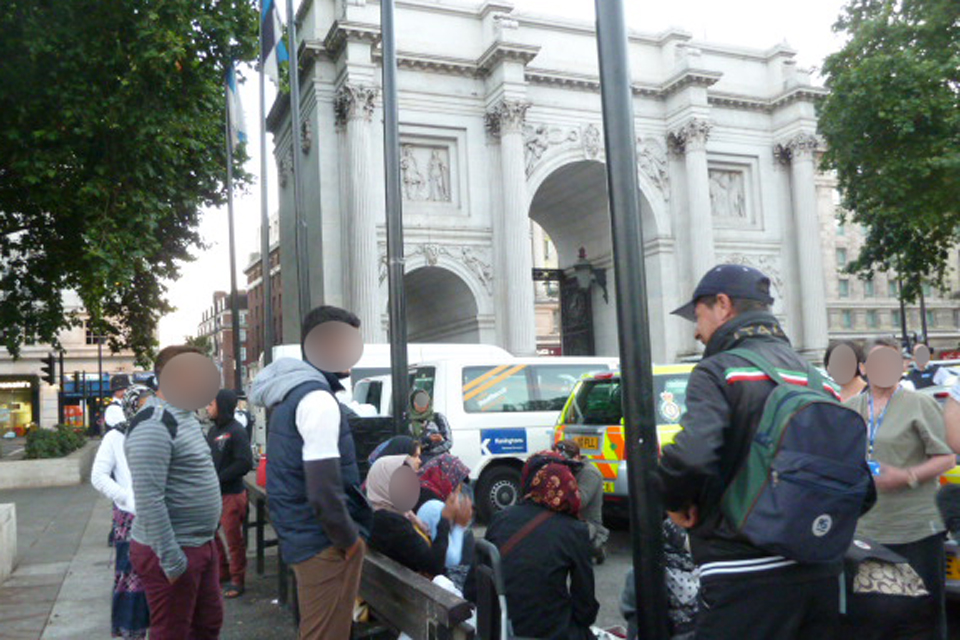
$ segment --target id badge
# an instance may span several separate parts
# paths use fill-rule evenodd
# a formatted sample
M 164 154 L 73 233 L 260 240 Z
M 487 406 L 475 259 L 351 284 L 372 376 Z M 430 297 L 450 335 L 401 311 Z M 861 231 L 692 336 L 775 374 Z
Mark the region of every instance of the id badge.
M 880 463 L 874 460 L 869 460 L 868 465 L 873 476 L 881 476 L 881 467 Z

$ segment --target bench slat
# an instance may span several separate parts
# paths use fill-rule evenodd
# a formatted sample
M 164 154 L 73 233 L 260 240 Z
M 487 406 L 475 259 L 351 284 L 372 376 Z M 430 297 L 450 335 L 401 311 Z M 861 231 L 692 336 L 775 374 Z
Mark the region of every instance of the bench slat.
M 470 618 L 472 614 L 472 607 L 468 602 L 376 551 L 368 550 L 364 562 L 360 590 L 360 594 L 374 612 L 386 622 L 405 632 L 415 640 L 427 640 L 427 621 L 433 620 L 438 626 L 453 629 Z

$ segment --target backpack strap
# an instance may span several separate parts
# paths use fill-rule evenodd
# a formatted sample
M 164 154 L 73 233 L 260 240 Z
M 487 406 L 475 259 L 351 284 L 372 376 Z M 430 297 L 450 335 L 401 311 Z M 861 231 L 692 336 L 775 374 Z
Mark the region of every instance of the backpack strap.
M 528 536 L 547 520 L 554 516 L 556 512 L 545 510 L 539 514 L 528 522 L 512 536 L 507 541 L 500 549 L 500 553 L 501 559 L 505 558 L 520 542 Z
M 143 409 L 139 412 L 130 420 L 126 430 L 126 434 L 128 437 L 135 427 L 148 420 L 157 418 L 157 412 L 161 407 L 148 407 Z M 166 409 L 162 409 L 162 412 L 159 418 L 169 432 L 171 439 L 175 439 L 178 432 L 178 424 L 175 417 Z

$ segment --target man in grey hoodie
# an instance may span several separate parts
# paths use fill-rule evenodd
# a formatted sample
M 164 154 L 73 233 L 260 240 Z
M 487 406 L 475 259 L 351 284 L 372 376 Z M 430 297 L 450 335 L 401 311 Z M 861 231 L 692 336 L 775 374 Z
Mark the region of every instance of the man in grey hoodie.
M 307 353 L 306 343 L 318 334 L 313 330 L 329 323 L 338 323 L 338 327 L 328 326 L 344 341 L 359 341 L 360 320 L 353 314 L 340 308 L 323 306 L 313 310 L 304 319 L 301 335 L 305 362 L 289 358 L 278 360 L 263 370 L 254 381 L 250 396 L 252 402 L 270 409 L 267 449 L 267 493 L 270 499 L 271 521 L 278 535 L 281 556 L 296 571 L 300 612 L 300 638 L 339 640 L 350 637 L 353 607 L 359 587 L 365 544 L 373 516 L 359 488 L 360 479 L 350 427 L 334 394 L 343 389 L 337 374 L 322 370 L 323 365 Z
M 137 515 L 131 532 L 130 559 L 144 586 L 150 610 L 150 640 L 217 639 L 222 625 L 223 611 L 219 583 L 219 560 L 213 540 L 221 515 L 220 484 L 200 425 L 193 412 L 175 407 L 166 400 L 161 391 L 128 423 L 125 450 L 137 504 Z M 154 364 L 158 381 L 163 370 L 177 355 L 201 353 L 197 348 L 186 346 L 174 346 L 162 349 Z

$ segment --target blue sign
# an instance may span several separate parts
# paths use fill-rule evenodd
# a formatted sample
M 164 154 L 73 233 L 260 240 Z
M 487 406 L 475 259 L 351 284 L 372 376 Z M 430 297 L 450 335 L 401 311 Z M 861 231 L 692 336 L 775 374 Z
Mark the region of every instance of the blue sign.
M 489 429 L 485 430 L 481 430 L 481 455 L 522 454 L 527 452 L 527 436 L 526 429 Z

